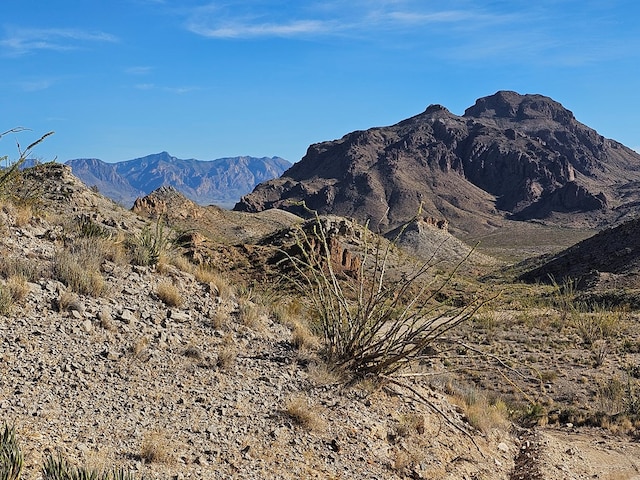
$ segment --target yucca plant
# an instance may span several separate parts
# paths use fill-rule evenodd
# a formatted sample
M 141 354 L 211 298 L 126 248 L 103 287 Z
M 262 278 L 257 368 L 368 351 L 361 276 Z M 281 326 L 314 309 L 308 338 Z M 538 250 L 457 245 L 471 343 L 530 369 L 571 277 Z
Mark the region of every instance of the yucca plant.
M 90 469 L 83 467 L 77 467 L 72 465 L 60 455 L 56 457 L 48 455 L 44 463 L 42 470 L 42 480 L 135 480 L 135 475 L 121 468 L 116 468 L 106 471 L 101 471 Z
M 134 262 L 140 265 L 147 265 L 152 266 L 158 263 L 162 254 L 167 253 L 172 247 L 173 241 L 165 231 L 164 224 L 159 216 L 153 229 L 147 224 L 140 233 L 131 241 L 130 248 Z
M 15 436 L 15 427 L 10 427 L 5 423 L 2 431 L 0 435 L 0 480 L 16 480 L 20 477 L 23 467 L 23 456 Z

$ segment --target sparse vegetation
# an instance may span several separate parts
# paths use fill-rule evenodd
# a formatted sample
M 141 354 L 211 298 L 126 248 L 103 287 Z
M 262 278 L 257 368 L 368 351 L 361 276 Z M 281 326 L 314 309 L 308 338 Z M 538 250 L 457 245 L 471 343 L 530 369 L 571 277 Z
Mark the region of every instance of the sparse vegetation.
M 173 457 L 172 450 L 170 446 L 171 442 L 164 433 L 157 431 L 148 433 L 144 436 L 141 447 L 140 456 L 142 459 L 148 463 L 163 463 L 167 464 L 173 462 Z
M 430 346 L 440 340 L 445 333 L 471 318 L 480 303 L 475 300 L 461 306 L 451 306 L 439 301 L 452 274 L 442 278 L 433 275 L 430 261 L 419 264 L 396 280 L 392 279 L 388 272 L 390 257 L 396 248 L 393 243 L 385 243 L 381 237 L 374 235 L 365 225 L 360 233 L 362 241 L 362 257 L 354 279 L 342 282 L 331 251 L 328 221 L 316 216 L 313 222 L 297 229 L 297 254 L 286 254 L 295 271 L 292 280 L 312 303 L 323 337 L 326 356 L 330 363 L 350 371 L 355 375 L 389 375 L 418 359 L 424 357 Z
M 156 294 L 160 300 L 168 306 L 173 307 L 178 307 L 182 305 L 184 301 L 180 291 L 174 283 L 168 280 L 164 280 L 159 282 L 156 288 Z
M 297 395 L 287 399 L 285 407 L 285 413 L 297 424 L 309 430 L 323 430 L 325 423 L 321 416 L 310 406 L 309 402 L 304 396 Z
M 159 216 L 154 226 L 147 225 L 139 234 L 129 239 L 128 250 L 129 248 L 133 263 L 140 265 L 144 265 L 153 266 L 158 264 L 161 259 L 172 247 L 172 240 L 165 229 L 165 224 Z
M 16 480 L 20 477 L 23 467 L 23 455 L 15 435 L 15 427 L 10 427 L 5 423 L 0 433 L 0 480 Z
M 42 480 L 136 480 L 135 475 L 121 468 L 115 468 L 105 471 L 96 470 L 85 467 L 80 467 L 72 465 L 64 458 L 60 455 L 56 456 L 48 455 L 45 460 L 42 470 Z
M 101 267 L 106 255 L 102 243 L 89 238 L 79 238 L 65 248 L 57 252 L 53 262 L 53 269 L 55 277 L 76 293 L 83 295 L 101 296 L 106 290 L 106 285 L 101 272 Z

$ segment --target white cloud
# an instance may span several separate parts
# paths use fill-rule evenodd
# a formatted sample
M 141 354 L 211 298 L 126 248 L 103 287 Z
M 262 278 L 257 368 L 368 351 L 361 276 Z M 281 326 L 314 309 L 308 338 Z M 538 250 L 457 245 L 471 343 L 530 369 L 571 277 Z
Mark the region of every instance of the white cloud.
M 21 82 L 20 87 L 24 91 L 29 92 L 45 90 L 53 85 L 54 81 L 50 79 L 37 79 L 39 80 L 27 81 Z
M 14 56 L 17 56 L 40 50 L 63 51 L 78 49 L 85 43 L 90 42 L 116 42 L 118 38 L 110 34 L 98 31 L 88 31 L 76 29 L 41 29 L 19 28 L 8 28 L 4 38 L 0 40 L 0 48 L 3 53 Z
M 223 4 L 212 3 L 192 9 L 187 15 L 186 28 L 193 33 L 211 38 L 303 37 L 308 36 L 357 34 L 394 29 L 405 33 L 409 28 L 418 29 L 427 25 L 496 21 L 505 16 L 485 14 L 471 10 L 437 10 L 429 7 L 420 2 L 406 1 L 361 1 L 355 0 L 347 6 L 342 2 L 308 2 L 280 8 L 276 1 L 266 2 L 271 7 L 265 10 L 265 2 L 230 2 Z
M 140 76 L 149 74 L 153 71 L 153 67 L 145 66 L 134 66 L 125 69 L 125 73 L 126 73 L 130 75 L 140 75 Z
M 135 89 L 148 91 L 153 90 L 168 92 L 181 95 L 187 93 L 194 91 L 200 90 L 200 87 L 192 86 L 171 87 L 165 86 L 160 86 L 153 83 L 141 83 L 134 85 Z
M 332 29 L 329 24 L 321 21 L 309 20 L 301 20 L 284 23 L 260 23 L 254 24 L 238 22 L 214 24 L 210 26 L 194 21 L 190 22 L 187 27 L 190 31 L 199 35 L 211 38 L 242 38 L 269 37 L 290 37 L 314 34 L 328 33 Z

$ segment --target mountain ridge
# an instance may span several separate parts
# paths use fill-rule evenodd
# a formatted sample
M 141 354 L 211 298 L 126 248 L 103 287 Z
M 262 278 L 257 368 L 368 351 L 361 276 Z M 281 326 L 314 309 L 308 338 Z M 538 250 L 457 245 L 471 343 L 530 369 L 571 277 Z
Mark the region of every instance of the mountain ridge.
M 182 192 L 190 199 L 201 204 L 210 204 L 231 205 L 260 182 L 279 176 L 291 164 L 280 157 L 252 157 L 248 156 L 226 157 L 213 160 L 180 159 L 165 151 L 121 162 L 109 163 L 93 158 L 84 158 L 68 160 L 65 164 L 71 166 L 74 174 L 88 185 L 95 186 L 107 196 L 128 206 L 132 205 L 135 199 L 150 193 L 163 185 L 173 186 Z

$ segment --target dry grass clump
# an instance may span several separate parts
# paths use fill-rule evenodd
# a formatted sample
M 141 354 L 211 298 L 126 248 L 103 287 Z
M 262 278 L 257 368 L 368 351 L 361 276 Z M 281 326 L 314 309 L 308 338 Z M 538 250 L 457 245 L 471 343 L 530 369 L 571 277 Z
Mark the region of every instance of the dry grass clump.
M 264 314 L 263 309 L 249 300 L 243 299 L 240 303 L 238 310 L 238 319 L 243 325 L 256 332 L 264 332 L 266 327 L 263 320 Z
M 0 284 L 0 314 L 6 315 L 14 304 L 25 299 L 30 290 L 27 281 L 23 276 L 18 275 L 10 277 L 4 284 Z
M 473 388 L 469 388 L 455 394 L 452 399 L 454 403 L 461 407 L 468 422 L 472 427 L 485 433 L 491 430 L 499 428 L 504 428 L 509 425 L 509 414 L 507 406 L 501 399 L 490 399 L 484 394 Z
M 145 435 L 142 442 L 140 454 L 141 459 L 148 463 L 157 463 L 170 464 L 174 462 L 173 453 L 170 444 L 171 442 L 163 432 L 155 431 L 157 432 L 151 432 Z
M 70 245 L 56 253 L 53 262 L 53 270 L 55 278 L 59 280 L 76 293 L 90 295 L 97 297 L 105 293 L 106 285 L 100 270 L 103 262 L 106 258 L 105 243 L 89 238 L 79 238 Z
M 13 299 L 10 293 L 7 288 L 0 284 L 0 315 L 7 315 L 10 311 L 10 310 L 14 303 Z
M 237 356 L 237 349 L 234 342 L 232 333 L 227 333 L 223 338 L 222 343 L 219 348 L 216 364 L 219 369 L 227 371 L 230 370 L 235 363 Z
M 30 289 L 27 280 L 24 276 L 20 275 L 16 275 L 9 278 L 6 282 L 5 286 L 8 290 L 14 302 L 19 302 L 25 299 L 29 293 Z
M 149 339 L 145 335 L 136 341 L 131 347 L 130 350 L 133 357 L 139 360 L 145 359 L 144 358 L 150 343 Z
M 295 395 L 287 400 L 284 411 L 296 424 L 313 431 L 319 431 L 324 429 L 326 425 L 324 420 L 322 418 L 311 406 L 306 398 L 300 395 Z
M 234 290 L 227 278 L 225 278 L 223 274 L 203 265 L 200 265 L 196 270 L 194 274 L 197 281 L 209 285 L 211 293 L 212 294 L 223 299 L 230 299 L 234 294 Z
M 314 349 L 319 348 L 320 344 L 319 339 L 313 335 L 308 327 L 304 324 L 300 322 L 295 322 L 293 326 L 292 333 L 291 343 L 293 347 L 299 350 L 308 349 Z
M 32 258 L 2 256 L 0 259 L 0 275 L 7 279 L 16 276 L 24 277 L 28 281 L 36 282 L 45 275 L 45 267 L 42 262 Z
M 80 312 L 84 311 L 83 305 L 78 295 L 73 292 L 64 291 L 60 295 L 57 302 L 58 310 L 61 312 L 74 310 Z
M 173 307 L 177 307 L 181 306 L 185 302 L 179 290 L 172 282 L 167 280 L 162 280 L 164 281 L 159 282 L 156 288 L 156 294 L 160 300 L 168 306 Z

